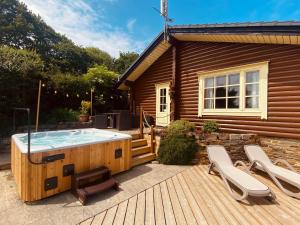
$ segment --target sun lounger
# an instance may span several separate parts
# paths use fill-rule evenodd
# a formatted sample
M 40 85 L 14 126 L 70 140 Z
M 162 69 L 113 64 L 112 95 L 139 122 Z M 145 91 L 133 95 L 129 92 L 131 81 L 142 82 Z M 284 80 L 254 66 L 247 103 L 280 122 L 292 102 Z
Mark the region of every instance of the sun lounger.
M 257 145 L 247 145 L 243 147 L 251 163 L 249 170 L 255 168 L 263 171 L 267 173 L 275 183 L 283 192 L 292 197 L 300 198 L 300 174 L 296 172 L 294 168 L 285 160 L 281 159 L 275 160 L 277 161 L 272 162 L 261 147 Z M 283 181 L 297 188 L 299 192 L 296 192 L 289 190 L 283 185 L 282 181 Z M 279 163 L 285 164 L 288 169 L 276 165 Z
M 239 164 L 247 167 L 242 161 L 237 161 L 234 166 L 227 152 L 223 146 L 217 145 L 211 145 L 207 146 L 207 150 L 210 162 L 211 162 L 209 169 L 209 174 L 214 168 L 220 174 L 228 190 L 234 199 L 240 201 L 244 199 L 248 196 L 266 197 L 270 197 L 274 199 L 276 198 L 272 191 L 265 185 L 253 177 L 249 174 L 235 167 Z M 243 193 L 241 194 L 235 191 L 230 185 L 230 183 L 239 189 Z

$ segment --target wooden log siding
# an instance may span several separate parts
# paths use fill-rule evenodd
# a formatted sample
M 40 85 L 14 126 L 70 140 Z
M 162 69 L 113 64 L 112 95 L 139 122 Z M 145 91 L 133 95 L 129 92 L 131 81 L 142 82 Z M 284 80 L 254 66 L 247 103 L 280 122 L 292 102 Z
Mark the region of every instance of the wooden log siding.
M 205 120 L 215 120 L 220 124 L 223 131 L 242 133 L 255 133 L 259 135 L 292 138 L 300 139 L 300 46 L 292 45 L 243 44 L 239 43 L 186 42 L 179 42 L 177 45 L 177 88 L 176 115 L 180 118 L 195 122 L 197 126 L 201 126 Z M 212 70 L 225 68 L 240 65 L 258 62 L 270 60 L 269 69 L 268 86 L 268 121 L 263 121 L 257 117 L 217 116 L 208 116 L 198 117 L 198 77 L 197 72 L 205 70 Z M 142 104 L 145 110 L 155 114 L 155 83 L 171 81 L 172 77 L 172 53 L 170 49 L 148 69 L 134 84 L 134 90 L 136 94 L 136 104 Z
M 172 47 L 167 52 L 162 55 L 155 63 L 150 66 L 148 70 L 145 71 L 143 75 L 138 78 L 134 83 L 133 88 L 134 94 L 134 98 L 136 107 L 142 106 L 144 111 L 154 117 L 155 117 L 156 113 L 156 93 L 155 84 L 170 82 L 172 79 Z

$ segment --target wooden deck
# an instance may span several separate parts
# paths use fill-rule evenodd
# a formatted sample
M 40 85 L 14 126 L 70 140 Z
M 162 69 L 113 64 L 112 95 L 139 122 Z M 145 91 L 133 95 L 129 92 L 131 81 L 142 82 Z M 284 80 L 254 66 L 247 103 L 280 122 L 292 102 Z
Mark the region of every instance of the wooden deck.
M 138 194 L 82 222 L 81 225 L 132 224 L 155 224 L 160 225 L 177 224 L 181 225 L 188 224 L 262 224 L 300 224 L 300 200 L 289 197 L 285 195 L 268 179 L 259 175 L 254 175 L 260 180 L 271 188 L 275 193 L 277 197 L 276 202 L 271 202 L 262 198 L 251 198 L 241 203 L 234 200 L 229 194 L 225 188 L 223 182 L 219 176 L 207 174 L 207 166 L 194 166 Z

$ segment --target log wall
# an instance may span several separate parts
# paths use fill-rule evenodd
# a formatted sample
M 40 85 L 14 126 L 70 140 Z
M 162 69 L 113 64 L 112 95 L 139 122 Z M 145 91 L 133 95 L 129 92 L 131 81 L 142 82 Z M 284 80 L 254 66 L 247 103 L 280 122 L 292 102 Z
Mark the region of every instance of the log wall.
M 195 123 L 200 127 L 205 120 L 215 120 L 220 124 L 223 131 L 234 133 L 253 133 L 264 136 L 268 136 L 294 138 L 300 139 L 300 46 L 294 45 L 249 44 L 233 43 L 191 42 L 177 42 L 176 95 L 176 112 L 177 118 L 186 119 Z M 205 70 L 212 70 L 253 63 L 269 60 L 268 93 L 268 121 L 263 121 L 257 117 L 217 116 L 208 116 L 198 117 L 198 77 L 197 72 Z M 155 83 L 172 81 L 172 51 L 170 49 L 160 58 L 135 82 L 133 87 L 136 105 L 142 105 L 145 110 L 150 112 L 155 116 Z

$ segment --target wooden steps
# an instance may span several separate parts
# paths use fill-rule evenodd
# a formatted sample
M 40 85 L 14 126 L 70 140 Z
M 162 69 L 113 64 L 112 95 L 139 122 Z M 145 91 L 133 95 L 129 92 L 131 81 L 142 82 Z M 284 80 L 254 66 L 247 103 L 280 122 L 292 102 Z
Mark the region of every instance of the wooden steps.
M 132 148 L 136 148 L 141 147 L 147 145 L 147 140 L 145 139 L 135 139 L 137 140 L 132 140 Z
M 154 160 L 156 158 L 156 154 L 154 153 L 148 153 L 144 154 L 133 157 L 133 160 L 132 165 L 135 166 L 146 163 L 147 162 Z
M 148 153 L 152 152 L 151 151 L 151 150 L 150 146 L 146 145 L 148 146 L 144 146 L 133 148 L 132 149 L 132 155 L 133 157 Z
M 148 145 L 148 143 L 146 139 L 143 138 L 142 139 L 140 134 L 132 134 L 132 166 L 136 166 L 153 160 L 156 158 L 156 154 L 152 152 L 151 145 Z
M 132 140 L 136 140 L 141 138 L 141 135 L 139 134 L 131 134 L 132 138 Z

